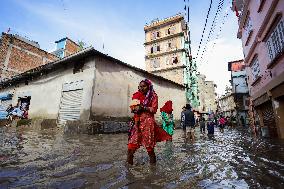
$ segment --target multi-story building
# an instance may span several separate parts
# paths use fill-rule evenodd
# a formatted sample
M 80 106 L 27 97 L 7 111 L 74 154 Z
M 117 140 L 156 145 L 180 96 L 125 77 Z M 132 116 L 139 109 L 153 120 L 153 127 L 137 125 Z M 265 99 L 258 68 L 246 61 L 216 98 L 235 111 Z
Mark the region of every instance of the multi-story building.
M 58 59 L 56 56 L 41 49 L 38 43 L 36 42 L 17 35 L 2 33 L 0 44 L 0 80 L 2 80 L 24 72 L 28 70 L 53 61 Z
M 248 114 L 249 106 L 249 92 L 247 80 L 246 66 L 243 60 L 238 60 L 234 61 L 228 62 L 228 71 L 231 71 L 231 80 L 230 80 L 232 88 L 232 94 L 234 98 L 235 103 L 235 107 L 237 115 L 238 120 L 241 116 L 245 119 L 249 118 Z
M 205 81 L 205 87 L 206 85 L 205 89 L 204 94 L 205 92 L 205 103 L 206 111 L 209 113 L 215 113 L 217 109 L 217 104 L 216 99 L 217 95 L 215 91 L 215 88 L 218 86 L 212 81 Z
M 199 74 L 197 75 L 198 79 L 198 93 L 199 105 L 197 109 L 200 113 L 215 113 L 217 109 L 217 102 L 216 104 L 217 99 L 217 95 L 215 91 L 216 85 L 213 81 L 206 81 L 206 76 L 202 74 Z
M 60 40 L 55 42 L 57 44 L 56 51 L 50 53 L 46 51 L 41 49 L 39 43 L 20 36 L 11 34 L 2 33 L 0 44 L 0 81 L 11 77 L 17 75 L 26 71 L 34 68 L 65 57 L 75 53 L 79 51 L 80 49 L 79 45 L 74 42 L 68 38 L 64 38 Z
M 207 110 L 207 109 L 205 105 L 206 96 L 204 92 L 206 87 L 206 83 L 205 82 L 206 76 L 202 74 L 197 74 L 198 92 L 199 105 L 197 109 L 199 112 L 200 113 L 208 113 Z
M 218 103 L 219 109 L 218 108 L 219 113 L 221 113 L 225 116 L 229 116 L 236 115 L 235 109 L 236 105 L 235 106 L 234 95 L 233 97 L 232 93 L 228 93 L 222 96 L 218 99 Z
M 197 90 L 196 63 L 192 62 L 189 47 L 190 43 L 189 39 L 187 23 L 186 22 L 183 15 L 179 14 L 162 20 L 154 20 L 149 24 L 144 27 L 145 35 L 145 48 L 146 54 L 145 58 L 146 70 L 150 72 L 186 86 L 187 101 L 194 107 L 198 107 Z
M 277 137 L 284 138 L 284 17 L 284 0 L 259 0 L 255 1 L 243 0 L 233 0 L 233 6 L 237 16 L 240 16 L 238 21 L 239 27 L 237 37 L 242 40 L 244 57 L 244 61 L 248 69 L 248 82 L 254 108 L 257 114 L 256 117 L 259 117 L 260 125 L 263 128 L 267 128 L 271 137 Z

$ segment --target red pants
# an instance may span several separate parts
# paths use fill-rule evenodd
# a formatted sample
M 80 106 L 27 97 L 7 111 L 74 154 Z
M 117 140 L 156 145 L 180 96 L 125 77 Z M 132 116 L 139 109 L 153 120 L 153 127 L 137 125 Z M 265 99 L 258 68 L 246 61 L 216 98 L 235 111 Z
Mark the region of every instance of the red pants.
M 137 151 L 135 150 L 139 149 L 140 146 L 136 144 L 129 143 L 128 145 L 128 149 L 131 150 Z M 148 147 L 146 148 L 147 152 L 155 151 L 154 150 L 154 148 L 150 147 Z

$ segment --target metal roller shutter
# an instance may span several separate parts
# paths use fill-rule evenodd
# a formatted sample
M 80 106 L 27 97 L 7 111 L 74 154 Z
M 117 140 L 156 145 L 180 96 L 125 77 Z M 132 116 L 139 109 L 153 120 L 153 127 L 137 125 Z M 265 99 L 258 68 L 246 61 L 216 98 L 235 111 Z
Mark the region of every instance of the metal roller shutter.
M 262 105 L 262 110 L 264 126 L 267 126 L 269 131 L 269 136 L 272 137 L 277 137 L 277 130 L 275 118 L 273 108 L 271 102 L 272 101 L 269 101 Z
M 64 91 L 62 94 L 59 112 L 58 120 L 58 124 L 61 125 L 65 124 L 67 120 L 79 120 L 80 118 L 80 114 L 82 99 L 83 90 L 81 89 L 77 90 L 69 91 Z

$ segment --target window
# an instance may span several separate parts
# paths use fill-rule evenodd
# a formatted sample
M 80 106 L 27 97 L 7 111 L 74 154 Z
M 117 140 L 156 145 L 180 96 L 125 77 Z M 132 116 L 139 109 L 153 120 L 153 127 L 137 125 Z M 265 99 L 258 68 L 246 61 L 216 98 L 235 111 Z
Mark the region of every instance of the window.
M 151 49 L 151 55 L 154 51 L 154 48 L 152 46 Z
M 157 46 L 157 51 L 160 51 L 160 46 Z
M 172 64 L 177 64 L 178 63 L 178 59 L 175 55 L 173 58 L 172 56 Z
M 258 57 L 254 58 L 251 65 L 251 69 L 253 77 L 253 81 L 255 81 L 259 76 L 260 78 L 260 72 L 259 63 L 257 58 Z
M 167 30 L 167 34 L 171 34 L 171 30 L 170 28 Z
M 158 38 L 159 36 L 160 38 L 160 32 L 159 31 L 156 33 Z
M 152 59 L 151 63 L 151 67 L 156 68 L 160 67 L 160 63 L 159 59 Z
M 271 61 L 272 61 L 281 54 L 284 50 L 284 24 L 282 19 L 276 26 L 269 36 L 266 42 L 266 45 L 269 57 Z
M 171 48 L 171 43 L 168 43 L 168 48 Z
M 75 63 L 74 66 L 73 70 L 73 74 L 81 72 L 83 72 L 84 62 L 77 62 L 79 63 Z
M 252 27 L 252 22 L 250 17 L 248 16 L 244 26 L 244 38 L 246 42 L 247 44 L 248 42 L 249 38 L 253 28 Z

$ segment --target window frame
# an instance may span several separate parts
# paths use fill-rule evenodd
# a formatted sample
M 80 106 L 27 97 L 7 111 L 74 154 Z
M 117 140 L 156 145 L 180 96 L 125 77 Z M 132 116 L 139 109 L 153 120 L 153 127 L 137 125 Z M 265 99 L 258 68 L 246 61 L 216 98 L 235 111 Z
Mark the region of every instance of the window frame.
M 281 16 L 280 18 L 276 19 L 274 26 L 271 28 L 264 42 L 266 47 L 268 57 L 271 63 L 284 53 L 284 20 Z
M 250 67 L 253 78 L 252 79 L 254 83 L 258 78 L 262 77 L 261 76 L 261 73 L 260 66 L 259 62 L 258 57 L 256 54 L 255 56 L 252 60 L 250 64 Z M 255 73 L 254 70 L 257 69 L 258 69 L 257 73 L 258 72 L 257 76 L 256 74 L 253 73 Z M 257 62 L 257 67 L 255 67 L 255 65 Z

